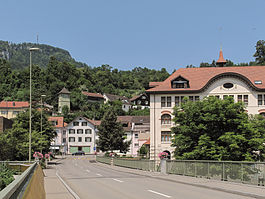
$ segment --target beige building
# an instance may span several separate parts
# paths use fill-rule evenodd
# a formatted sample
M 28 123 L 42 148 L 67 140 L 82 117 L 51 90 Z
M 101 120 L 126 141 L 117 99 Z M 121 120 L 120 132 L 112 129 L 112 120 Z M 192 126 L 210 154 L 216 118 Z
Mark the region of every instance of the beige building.
M 62 113 L 62 110 L 64 106 L 67 106 L 69 109 L 70 112 L 70 92 L 65 88 L 64 88 L 59 92 L 58 96 L 59 94 L 58 103 L 58 112 L 61 113 Z
M 21 112 L 25 111 L 29 108 L 29 104 L 28 102 L 20 101 L 1 101 L 0 104 L 0 116 L 2 116 L 8 119 L 14 118 Z
M 158 153 L 165 151 L 170 152 L 172 158 L 174 149 L 171 145 L 171 128 L 173 124 L 172 120 L 173 116 L 173 108 L 180 105 L 184 97 L 188 97 L 192 101 L 200 100 L 208 96 L 215 96 L 221 99 L 225 98 L 227 96 L 232 96 L 236 102 L 243 101 L 246 106 L 246 111 L 250 114 L 265 114 L 265 66 L 247 66 L 243 67 L 218 67 L 196 68 L 181 68 L 175 72 L 163 82 L 150 82 L 150 89 L 146 91 L 150 96 L 150 153 L 151 159 L 158 159 Z

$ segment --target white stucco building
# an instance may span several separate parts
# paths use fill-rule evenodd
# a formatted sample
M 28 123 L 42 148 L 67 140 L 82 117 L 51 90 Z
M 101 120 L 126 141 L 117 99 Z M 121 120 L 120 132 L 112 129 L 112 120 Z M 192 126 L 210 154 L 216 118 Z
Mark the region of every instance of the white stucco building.
M 68 153 L 71 154 L 78 151 L 83 151 L 87 154 L 96 152 L 97 128 L 96 130 L 96 128 L 100 123 L 100 121 L 91 120 L 84 117 L 77 117 L 71 122 L 66 126 L 68 137 Z
M 232 96 L 236 102 L 243 101 L 246 106 L 246 111 L 250 114 L 265 114 L 265 66 L 253 66 L 235 67 L 218 67 L 196 68 L 183 68 L 179 69 L 175 72 L 163 82 L 150 82 L 150 89 L 146 91 L 150 96 L 150 155 L 151 159 L 158 159 L 158 153 L 165 151 L 169 151 L 172 157 L 174 149 L 171 145 L 171 127 L 173 126 L 172 119 L 174 105 L 179 106 L 185 96 L 194 101 L 203 99 L 204 97 L 211 96 L 215 96 L 221 99 L 225 98 L 227 96 Z

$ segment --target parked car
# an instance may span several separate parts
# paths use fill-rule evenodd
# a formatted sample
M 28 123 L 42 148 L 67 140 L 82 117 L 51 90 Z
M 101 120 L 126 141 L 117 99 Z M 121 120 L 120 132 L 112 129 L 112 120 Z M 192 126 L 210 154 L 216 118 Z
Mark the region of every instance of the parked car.
M 76 156 L 77 155 L 85 155 L 85 152 L 83 151 L 78 151 L 73 153 L 71 154 Z

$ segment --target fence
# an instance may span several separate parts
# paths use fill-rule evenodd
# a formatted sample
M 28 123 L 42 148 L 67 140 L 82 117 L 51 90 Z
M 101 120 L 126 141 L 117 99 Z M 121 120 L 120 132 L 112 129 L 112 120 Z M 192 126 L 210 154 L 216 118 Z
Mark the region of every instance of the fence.
M 149 171 L 155 171 L 155 162 L 151 160 L 137 160 L 121 158 L 113 158 L 113 165 L 117 166 L 130 168 L 142 170 Z M 96 159 L 97 161 L 102 163 L 111 164 L 111 160 L 112 158 L 105 157 L 101 156 L 97 156 Z
M 176 160 L 172 161 L 167 161 L 167 173 L 172 174 L 184 175 L 189 176 L 200 177 L 204 177 L 210 179 L 221 180 L 225 181 L 238 182 L 249 184 L 260 185 L 265 185 L 265 162 L 248 162 L 226 161 L 205 161 L 183 160 Z

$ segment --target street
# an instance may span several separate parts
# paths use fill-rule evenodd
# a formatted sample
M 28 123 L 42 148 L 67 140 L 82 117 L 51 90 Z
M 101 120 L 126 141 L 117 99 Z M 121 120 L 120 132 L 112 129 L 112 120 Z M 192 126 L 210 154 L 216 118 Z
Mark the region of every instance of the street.
M 113 169 L 100 163 L 90 162 L 93 158 L 89 156 L 80 156 L 76 157 L 68 157 L 55 167 L 57 168 L 57 175 L 74 196 L 77 198 L 85 199 L 89 198 L 100 199 L 146 199 L 150 198 L 155 199 L 171 198 L 180 199 L 214 199 L 212 198 L 223 199 L 227 198 L 232 199 L 239 199 L 250 198 L 247 197 L 209 189 L 192 186 L 179 183 L 162 180 L 146 176 L 132 173 L 125 172 L 121 170 Z

